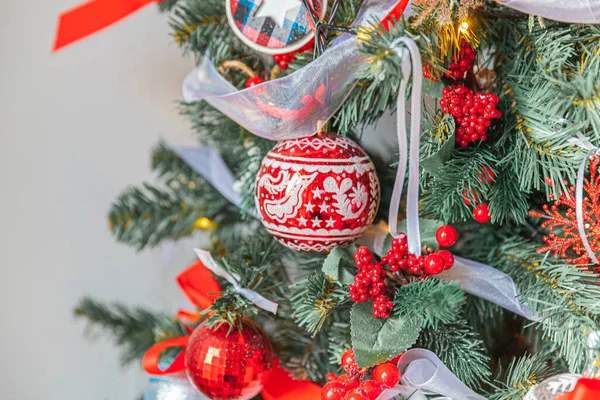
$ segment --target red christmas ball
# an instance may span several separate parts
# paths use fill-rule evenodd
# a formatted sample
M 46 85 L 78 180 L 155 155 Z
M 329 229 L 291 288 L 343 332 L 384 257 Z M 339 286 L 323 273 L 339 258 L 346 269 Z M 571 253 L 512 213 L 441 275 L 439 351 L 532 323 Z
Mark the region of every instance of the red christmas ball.
M 445 225 L 438 228 L 436 232 L 436 239 L 439 245 L 443 247 L 449 247 L 455 244 L 458 237 L 458 234 L 455 228 L 449 225 Z
M 274 353 L 268 338 L 254 322 L 244 319 L 241 332 L 235 328 L 229 332 L 230 325 L 224 324 L 212 330 L 204 324 L 198 326 L 191 335 L 186 349 L 185 360 L 186 369 L 189 380 L 201 393 L 214 400 L 247 400 L 256 396 L 261 390 L 268 379 L 273 365 Z
M 489 212 L 489 208 L 487 204 L 479 204 L 473 211 L 473 216 L 476 221 L 480 223 L 486 223 L 490 221 L 491 219 Z
M 321 133 L 312 137 L 281 141 L 267 154 L 262 163 L 256 182 L 255 202 L 261 221 L 270 233 L 285 245 L 295 250 L 315 252 L 327 252 L 335 247 L 348 245 L 363 234 L 374 219 L 380 199 L 380 186 L 374 165 L 363 149 L 351 140 L 333 133 Z
M 397 366 L 393 364 L 389 363 L 383 363 L 376 366 L 373 371 L 372 374 L 373 379 L 383 387 L 386 388 L 391 388 L 397 385 L 400 380 L 400 373 Z

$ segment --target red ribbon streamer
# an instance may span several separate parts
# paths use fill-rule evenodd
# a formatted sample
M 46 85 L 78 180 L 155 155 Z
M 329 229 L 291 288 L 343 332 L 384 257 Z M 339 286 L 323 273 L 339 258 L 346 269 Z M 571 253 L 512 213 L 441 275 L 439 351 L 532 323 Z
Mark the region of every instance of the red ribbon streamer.
M 163 0 L 92 0 L 73 8 L 60 14 L 58 24 L 54 45 L 52 51 L 56 51 L 70 44 L 95 33 L 115 23 L 147 5 L 156 2 L 160 2 Z
M 556 399 L 558 400 L 593 400 L 600 399 L 600 379 L 580 378 L 577 382 L 575 387 L 573 391 L 563 394 Z

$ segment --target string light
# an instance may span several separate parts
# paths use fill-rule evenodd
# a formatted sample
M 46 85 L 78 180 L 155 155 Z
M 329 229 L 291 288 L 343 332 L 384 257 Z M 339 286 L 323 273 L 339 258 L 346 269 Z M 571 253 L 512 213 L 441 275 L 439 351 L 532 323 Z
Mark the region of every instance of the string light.
M 212 224 L 212 221 L 209 219 L 205 217 L 201 217 L 203 218 L 200 218 L 195 222 L 194 227 L 197 229 L 205 229 L 203 230 L 210 228 Z
M 459 30 L 459 32 L 464 33 L 462 34 L 467 34 L 469 30 L 469 25 L 467 21 L 463 21 L 460 25 Z

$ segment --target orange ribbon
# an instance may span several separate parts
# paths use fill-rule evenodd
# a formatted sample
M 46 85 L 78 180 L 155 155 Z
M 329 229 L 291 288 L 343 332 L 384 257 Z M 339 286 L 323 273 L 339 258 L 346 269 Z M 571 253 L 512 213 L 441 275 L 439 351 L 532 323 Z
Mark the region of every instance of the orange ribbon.
M 216 298 L 220 296 L 221 288 L 218 282 L 214 278 L 212 272 L 205 267 L 201 261 L 197 261 L 176 277 L 181 289 L 191 303 L 201 309 L 205 309 L 211 306 Z M 299 399 L 310 400 L 319 400 L 321 389 L 319 385 L 309 381 L 292 379 L 284 369 L 278 366 L 278 362 L 276 358 L 271 377 L 261 392 L 262 397 L 266 400 L 295 400 Z M 142 366 L 145 372 L 152 375 L 166 375 L 179 373 L 185 370 L 185 351 L 181 351 L 165 369 L 159 367 L 160 356 L 165 350 L 175 347 L 185 349 L 187 345 L 190 335 L 166 340 L 158 343 L 148 349 L 142 360 Z M 200 313 L 182 310 L 176 314 L 178 319 L 195 323 L 199 321 Z M 194 330 L 185 324 L 190 333 Z
M 53 51 L 57 51 L 61 48 L 99 31 L 115 23 L 147 5 L 151 3 L 157 3 L 163 0 L 91 0 L 60 14 L 58 24 Z
M 600 399 L 600 379 L 581 378 L 577 382 L 575 387 L 573 391 L 563 394 L 555 400 L 593 400 Z

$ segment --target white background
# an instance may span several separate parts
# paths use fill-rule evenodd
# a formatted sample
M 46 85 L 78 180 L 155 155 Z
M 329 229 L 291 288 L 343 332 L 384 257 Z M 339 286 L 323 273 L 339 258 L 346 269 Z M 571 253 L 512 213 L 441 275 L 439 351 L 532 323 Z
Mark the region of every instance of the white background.
M 187 121 L 178 115 L 174 100 L 181 98 L 180 89 L 182 79 L 193 66 L 193 60 L 183 58 L 169 35 L 165 17 L 152 5 L 116 25 L 55 54 L 50 54 L 57 14 L 77 4 L 80 0 L 23 0 L 3 2 L 0 14 L 0 170 L 2 192 L 0 200 L 0 400 L 134 400 L 142 391 L 148 380 L 137 365 L 122 370 L 115 347 L 102 335 L 85 336 L 85 323 L 73 319 L 72 310 L 79 298 L 87 294 L 101 300 L 118 301 L 168 312 L 186 304 L 173 279 L 193 258 L 192 247 L 203 242 L 197 238 L 178 243 L 167 260 L 160 248 L 137 253 L 133 248 L 117 243 L 109 232 L 106 216 L 110 204 L 125 186 L 152 178 L 149 166 L 150 149 L 161 136 L 170 143 L 193 144 Z M 379 127 L 380 134 L 393 136 L 387 124 Z
M 0 16 L 0 175 L 2 184 L 0 203 L 0 400 L 134 400 L 141 393 L 147 380 L 138 365 L 122 370 L 114 346 L 104 337 L 84 335 L 85 323 L 72 318 L 72 309 L 80 297 L 88 294 L 102 300 L 119 301 L 169 312 L 186 303 L 176 288 L 174 276 L 193 259 L 192 241 L 177 244 L 170 261 L 166 263 L 160 249 L 137 253 L 134 249 L 116 242 L 110 234 L 106 217 L 109 206 L 125 186 L 150 179 L 150 150 L 160 137 L 172 143 L 193 143 L 186 120 L 178 116 L 174 100 L 180 99 L 181 80 L 193 66 L 193 59 L 184 59 L 168 33 L 165 17 L 152 5 L 112 27 L 55 54 L 50 54 L 58 13 L 78 4 L 81 0 L 2 1 Z

